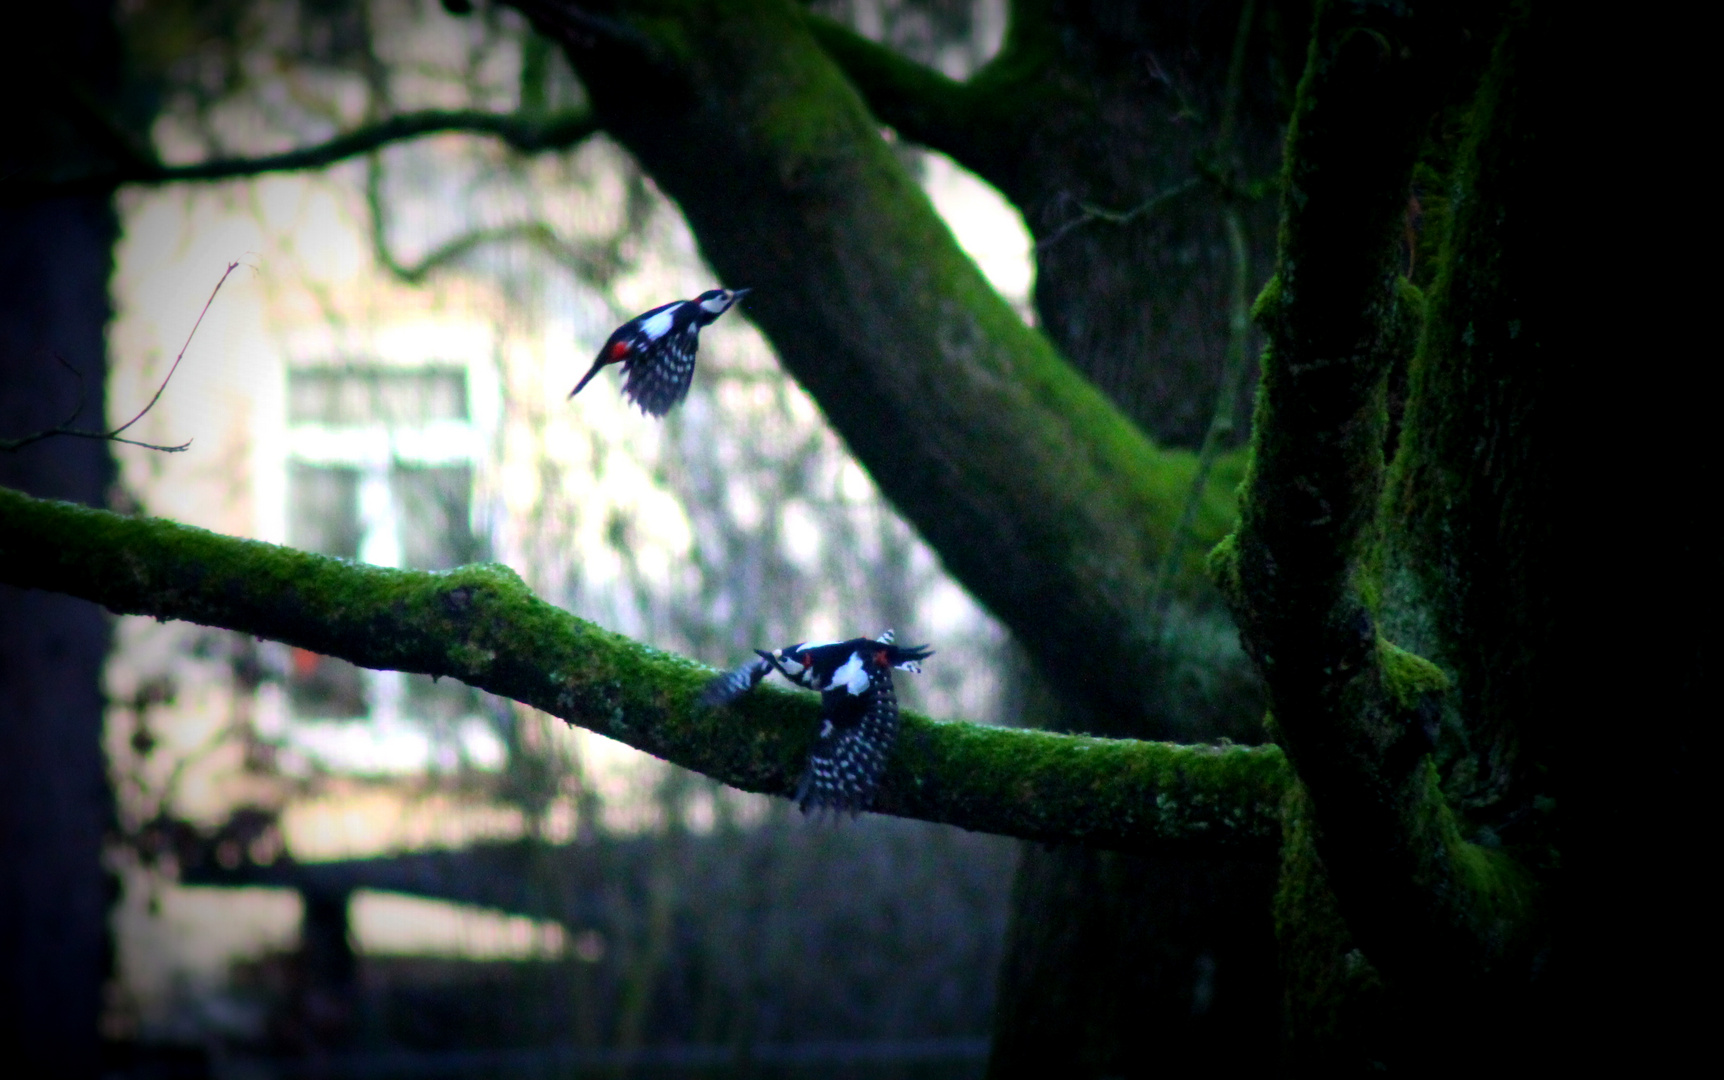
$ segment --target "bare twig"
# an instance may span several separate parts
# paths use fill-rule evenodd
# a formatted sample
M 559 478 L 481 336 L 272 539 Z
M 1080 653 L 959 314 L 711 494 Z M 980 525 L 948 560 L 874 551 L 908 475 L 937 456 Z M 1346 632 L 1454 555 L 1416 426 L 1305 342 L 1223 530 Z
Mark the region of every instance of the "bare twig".
M 1249 324 L 1249 252 L 1240 213 L 1235 205 L 1226 205 L 1222 211 L 1233 267 L 1229 318 L 1230 328 L 1227 357 L 1210 424 L 1198 456 L 1197 467 L 1182 513 L 1170 539 L 1155 584 L 1153 618 L 1158 645 L 1165 644 L 1167 616 L 1172 600 L 1173 584 L 1194 526 L 1208 481 L 1224 439 L 1234 428 L 1233 412 L 1246 367 Z
M 231 262 L 212 291 L 169 370 L 146 405 L 125 423 L 107 432 L 76 429 L 70 426 L 82 412 L 87 396 L 82 372 L 56 354 L 59 363 L 73 373 L 79 384 L 78 404 L 62 424 L 14 439 L 0 439 L 0 450 L 15 451 L 55 436 L 63 436 L 108 441 L 170 453 L 184 451 L 191 445 L 191 439 L 176 445 L 154 444 L 122 437 L 122 433 L 133 426 L 155 407 L 177 369 L 217 294 L 240 263 Z
M 191 342 L 220 289 L 238 266 L 239 262 L 230 262 L 201 310 L 187 338 L 165 377 L 148 403 L 130 420 L 113 431 L 110 435 L 117 435 L 131 427 L 157 403 L 188 349 Z M 189 441 L 178 449 L 189 445 Z
M 1173 201 L 1201 186 L 1202 178 L 1192 177 L 1126 211 L 1118 211 L 1083 201 L 1078 201 L 1079 215 L 1063 223 L 1053 232 L 1036 243 L 1035 248 L 1038 253 L 1050 247 L 1078 227 L 1097 221 L 1102 221 L 1118 225 L 1126 225 L 1140 218 L 1154 213 Z
M 1057 242 L 1074 229 L 1098 221 L 1124 226 L 1146 215 L 1153 214 L 1173 200 L 1207 183 L 1223 202 L 1257 201 L 1274 189 L 1279 181 L 1274 178 L 1243 183 L 1238 174 L 1236 139 L 1237 114 L 1241 98 L 1246 50 L 1255 16 L 1256 0 L 1245 0 L 1236 32 L 1212 157 L 1200 154 L 1197 162 L 1198 174 L 1126 211 L 1116 211 L 1079 200 L 1080 215 L 1064 223 L 1035 245 L 1038 253 Z M 1165 85 L 1179 107 L 1176 119 L 1202 122 L 1204 116 L 1152 52 L 1146 54 L 1152 77 Z

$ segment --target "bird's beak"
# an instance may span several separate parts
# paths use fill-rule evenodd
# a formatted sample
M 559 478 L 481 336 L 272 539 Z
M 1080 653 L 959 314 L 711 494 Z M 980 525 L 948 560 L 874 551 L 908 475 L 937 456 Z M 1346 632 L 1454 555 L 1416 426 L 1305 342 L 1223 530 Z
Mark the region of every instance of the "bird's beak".
M 732 307 L 741 300 L 743 296 L 752 291 L 750 287 L 732 290 Z
M 770 663 L 774 663 L 774 656 L 769 652 L 764 650 L 756 649 L 755 652 L 763 659 Z

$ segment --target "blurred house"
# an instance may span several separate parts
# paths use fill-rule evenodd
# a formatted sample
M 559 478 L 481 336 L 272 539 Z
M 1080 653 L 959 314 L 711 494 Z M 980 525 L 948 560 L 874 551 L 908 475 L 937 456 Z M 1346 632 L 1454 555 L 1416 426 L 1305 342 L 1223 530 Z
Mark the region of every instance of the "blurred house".
M 717 1068 L 740 1058 L 856 1075 L 973 1075 L 981 1058 L 1015 846 L 932 826 L 867 818 L 835 828 L 806 825 L 773 800 L 740 794 L 448 680 L 361 670 L 334 658 L 187 625 L 120 619 L 108 672 L 110 758 L 121 814 L 112 860 L 126 890 L 115 916 L 120 958 L 107 1021 L 111 1035 L 213 1047 L 259 1064 L 336 1053 L 361 1070 L 380 1055 L 484 1053 L 573 1068 Z M 125 195 L 109 408 L 129 416 L 163 378 L 227 261 L 243 263 L 216 297 L 140 437 L 193 445 L 177 456 L 122 447 L 121 502 L 197 525 L 372 563 L 435 571 L 485 558 L 509 563 L 549 600 L 649 643 L 723 665 L 757 645 L 896 628 L 940 649 L 928 676 L 902 688 L 908 707 L 984 721 L 998 714 L 1003 636 L 889 508 L 742 316 L 708 330 L 691 398 L 663 424 L 630 412 L 608 376 L 571 403 L 566 391 L 611 327 L 629 314 L 712 283 L 674 209 L 640 185 L 623 156 L 598 139 L 557 165 L 564 240 L 623 251 L 600 284 L 506 245 L 456 272 L 405 283 L 367 224 L 358 166 L 203 189 Z M 397 243 L 424 251 L 499 209 L 480 183 L 457 219 L 435 183 L 406 186 L 392 203 Z M 1001 203 L 946 163 L 929 169 L 938 202 L 975 221 L 997 257 Z M 402 174 L 456 174 L 486 149 L 439 139 L 391 153 Z M 1018 229 L 1012 289 L 1027 290 L 1027 243 Z

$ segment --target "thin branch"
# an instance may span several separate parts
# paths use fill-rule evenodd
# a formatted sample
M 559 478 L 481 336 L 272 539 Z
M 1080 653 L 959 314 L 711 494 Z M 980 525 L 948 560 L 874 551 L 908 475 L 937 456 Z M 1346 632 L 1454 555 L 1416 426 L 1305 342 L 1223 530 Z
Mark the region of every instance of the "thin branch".
M 155 406 L 182 360 L 191 342 L 218 293 L 230 276 L 239 266 L 239 262 L 230 262 L 201 310 L 187 338 L 165 377 L 150 400 L 133 418 L 109 434 L 116 436 L 128 429 L 136 423 Z
M 815 695 L 762 688 L 731 707 L 710 708 L 699 703 L 712 669 L 626 639 L 543 602 L 508 568 L 491 563 L 435 573 L 376 567 L 222 535 L 161 519 L 129 517 L 0 489 L 0 582 L 82 596 L 119 613 L 181 619 L 269 638 L 369 667 L 447 676 L 536 708 L 744 790 L 786 796 L 794 789 L 819 722 Z M 1184 746 L 942 722 L 906 712 L 877 805 L 879 812 L 1030 839 L 1124 849 L 1269 855 L 1281 842 L 1280 807 L 1290 775 L 1274 747 Z
M 383 168 L 379 156 L 373 154 L 368 163 L 365 190 L 373 253 L 380 266 L 407 285 L 418 285 L 435 272 L 458 261 L 484 245 L 515 240 L 524 241 L 549 255 L 554 260 L 584 278 L 593 276 L 595 266 L 603 266 L 603 256 L 595 257 L 560 237 L 551 226 L 541 221 L 530 221 L 470 230 L 441 243 L 414 263 L 403 263 L 388 238 L 388 218 L 383 191 Z M 615 245 L 596 245 L 601 250 Z
M 1244 70 L 1250 36 L 1255 19 L 1256 0 L 1245 0 L 1236 30 L 1225 87 L 1223 106 L 1216 139 L 1216 144 L 1224 163 L 1231 167 L 1236 158 L 1237 151 L 1235 135 L 1239 107 L 1243 94 Z
M 1081 200 L 1077 204 L 1081 212 L 1079 216 L 1063 223 L 1053 232 L 1036 243 L 1035 250 L 1039 253 L 1056 243 L 1074 229 L 1096 221 L 1101 221 L 1122 226 L 1157 212 L 1177 199 L 1200 187 L 1205 179 L 1201 177 L 1191 177 L 1174 187 L 1150 198 L 1127 211 L 1117 211 Z
M 173 363 L 147 404 L 125 423 L 107 432 L 74 429 L 69 426 L 82 413 L 87 397 L 83 374 L 62 357 L 55 355 L 59 363 L 73 373 L 79 384 L 78 404 L 68 418 L 59 425 L 15 439 L 0 439 L 0 450 L 14 451 L 51 437 L 62 436 L 102 440 L 170 453 L 184 451 L 190 446 L 192 439 L 176 445 L 160 445 L 122 437 L 122 433 L 133 426 L 155 407 L 180 364 L 205 316 L 220 290 L 240 263 L 234 262 L 229 264 L 208 298 Z
M 1198 464 L 1181 515 L 1172 534 L 1157 577 L 1153 613 L 1156 641 L 1166 645 L 1167 616 L 1173 599 L 1174 583 L 1195 526 L 1209 477 L 1220 454 L 1223 439 L 1234 430 L 1233 415 L 1248 359 L 1250 261 L 1243 224 L 1238 208 L 1229 203 L 1222 212 L 1233 270 L 1230 294 L 1228 351 L 1209 426 L 1199 453 Z
M 121 164 L 96 173 L 21 185 L 30 198 L 110 190 L 127 183 L 154 185 L 183 182 L 214 182 L 275 172 L 320 169 L 392 144 L 432 134 L 460 133 L 496 136 L 519 153 L 559 151 L 578 145 L 600 129 L 592 114 L 585 109 L 546 116 L 499 113 L 471 110 L 427 110 L 397 115 L 311 146 L 263 156 L 224 158 L 182 165 L 166 165 L 151 157 L 129 155 Z M 15 198 L 21 186 L 11 188 Z
M 1233 416 L 1240 387 L 1246 370 L 1249 315 L 1250 256 L 1242 219 L 1236 203 L 1230 199 L 1222 205 L 1223 226 L 1227 236 L 1232 273 L 1229 303 L 1229 328 L 1228 351 L 1209 426 L 1199 453 L 1198 465 L 1181 515 L 1171 536 L 1157 577 L 1152 612 L 1157 644 L 1166 644 L 1167 615 L 1173 598 L 1173 584 L 1200 509 L 1207 483 L 1224 439 L 1234 428 Z M 1222 112 L 1215 145 L 1215 156 L 1220 165 L 1218 180 L 1224 190 L 1232 188 L 1237 163 L 1236 118 L 1243 91 L 1245 57 L 1255 16 L 1256 0 L 1245 0 L 1236 31 L 1224 93 Z

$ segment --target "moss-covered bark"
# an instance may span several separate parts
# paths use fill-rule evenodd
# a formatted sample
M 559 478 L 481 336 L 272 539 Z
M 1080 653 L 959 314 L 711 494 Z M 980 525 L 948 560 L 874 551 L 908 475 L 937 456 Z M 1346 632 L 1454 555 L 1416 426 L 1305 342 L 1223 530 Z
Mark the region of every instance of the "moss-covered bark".
M 1233 447 L 1256 370 L 1253 332 L 1244 313 L 1272 264 L 1276 209 L 1260 183 L 1274 175 L 1290 93 L 1276 93 L 1277 59 L 1297 73 L 1309 20 L 1308 3 L 1246 0 L 1204 4 L 1102 5 L 1016 0 L 1001 53 L 962 84 L 826 19 L 809 18 L 816 39 L 862 94 L 871 112 L 904 139 L 945 152 L 1001 189 L 1021 212 L 1035 238 L 1037 322 L 1063 356 L 1130 418 L 1164 445 Z M 1266 860 L 1189 860 L 1031 846 L 1020 856 L 989 1076 L 1130 1075 L 1161 1069 L 1252 1070 L 1274 1062 L 1278 993 L 1269 912 L 1275 864 Z M 1117 733 L 1143 738 L 1260 737 L 1261 693 L 1243 655 L 1206 656 L 1200 677 L 1214 689 L 1208 702 L 1176 697 Z M 1188 635 L 1175 629 L 1155 680 L 1162 688 L 1183 685 L 1192 673 L 1177 655 Z M 1233 638 L 1217 595 L 1186 590 L 1181 600 Z M 1096 730 L 1078 701 L 1037 720 L 1055 727 Z M 1291 22 L 1294 49 L 1274 30 Z
M 748 313 L 770 337 L 787 369 L 808 389 L 887 496 L 938 551 L 952 573 L 1010 627 L 1060 690 L 1104 716 L 1140 717 L 1161 708 L 1152 602 L 1158 565 L 1195 470 L 1193 455 L 1159 449 L 1015 314 L 984 280 L 887 145 L 855 90 L 811 36 L 802 12 L 783 0 L 708 5 L 678 0 L 633 3 L 601 19 L 554 0 L 517 3 L 566 48 L 606 130 L 628 147 L 682 209 L 706 257 L 729 284 L 752 286 Z M 1230 521 L 1228 491 L 1241 473 L 1236 455 L 1218 466 L 1194 531 L 1216 539 Z M 1202 560 L 1192 557 L 1180 579 L 1197 581 Z
M 1491 144 L 1523 138 L 1494 101 L 1514 74 L 1514 59 L 1500 54 L 1473 118 L 1479 133 L 1462 200 L 1476 206 L 1457 220 L 1420 359 L 1414 363 L 1396 487 L 1384 503 L 1384 384 L 1418 295 L 1399 284 L 1397 247 L 1416 149 L 1470 33 L 1490 40 L 1497 20 L 1460 21 L 1335 4 L 1323 10 L 1290 135 L 1280 270 L 1258 307 L 1269 340 L 1240 529 L 1213 557 L 1241 621 L 1243 636 L 1268 685 L 1281 739 L 1299 774 L 1310 815 L 1287 847 L 1281 906 L 1295 985 L 1309 1014 L 1319 1015 L 1326 966 L 1344 941 L 1314 932 L 1331 894 L 1348 932 L 1403 1006 L 1484 1013 L 1502 1024 L 1497 1005 L 1525 997 L 1546 936 L 1538 854 L 1507 848 L 1477 832 L 1442 784 L 1432 752 L 1456 712 L 1476 713 L 1477 683 L 1462 692 L 1450 670 L 1387 641 L 1380 627 L 1446 624 L 1412 643 L 1424 648 L 1470 631 L 1448 606 L 1401 582 L 1433 572 L 1514 627 L 1498 640 L 1468 647 L 1496 651 L 1478 664 L 1513 681 L 1520 655 L 1540 650 L 1539 635 L 1523 624 L 1541 609 L 1513 590 L 1482 598 L 1470 590 L 1502 576 L 1486 567 L 1512 549 L 1516 559 L 1533 556 L 1542 519 L 1537 500 L 1491 504 L 1502 517 L 1489 538 L 1469 545 L 1435 538 L 1467 520 L 1466 499 L 1497 497 L 1468 462 L 1481 443 L 1519 465 L 1538 438 L 1522 413 L 1537 399 L 1540 366 L 1508 350 L 1475 350 L 1445 361 L 1434 356 L 1452 336 L 1474 341 L 1476 319 L 1490 318 L 1493 335 L 1509 340 L 1499 255 L 1523 272 L 1535 264 L 1533 252 L 1503 247 L 1514 212 L 1490 183 L 1500 154 Z M 1405 557 L 1410 538 L 1451 547 L 1440 555 Z M 1385 529 L 1395 540 L 1386 577 L 1381 542 Z
M 1041 0 L 1016 0 L 1000 54 L 960 84 L 827 20 L 810 18 L 815 36 L 863 94 L 872 112 L 904 138 L 948 154 L 995 185 L 1018 207 L 1037 242 L 1035 303 L 1041 326 L 1059 350 L 1137 423 L 1165 444 L 1195 447 L 1201 442 L 1227 362 L 1230 334 L 1227 299 L 1233 271 L 1224 207 L 1243 225 L 1255 290 L 1269 271 L 1274 252 L 1275 208 L 1260 184 L 1276 173 L 1287 107 L 1307 36 L 1308 1 L 1137 4 L 1051 4 Z M 1243 412 L 1249 398 L 1236 391 L 1228 404 Z
M 819 712 L 815 696 L 764 688 L 730 708 L 712 709 L 697 704 L 711 670 L 610 633 L 534 597 L 514 571 L 494 563 L 435 573 L 379 568 L 221 535 L 160 519 L 131 518 L 0 490 L 0 582 L 81 596 L 121 613 L 181 619 L 271 638 L 366 666 L 445 676 L 509 697 L 745 790 L 786 796 L 798 780 Z M 1275 748 L 1189 746 L 1092 738 L 934 721 L 908 713 L 876 807 L 882 812 L 1038 840 L 1146 850 L 1262 852 L 1275 841 L 1286 768 Z
M 1522 11 L 1499 42 L 1489 73 L 1469 113 L 1453 214 L 1432 290 L 1427 333 L 1408 373 L 1409 393 L 1399 451 L 1387 477 L 1378 607 L 1385 632 L 1434 660 L 1454 677 L 1458 741 L 1440 749 L 1449 793 L 1495 831 L 1531 841 L 1542 832 L 1540 803 L 1552 793 L 1545 773 L 1553 748 L 1554 605 L 1562 559 L 1552 525 L 1562 457 L 1552 444 L 1550 411 L 1557 383 L 1547 344 L 1552 330 L 1540 302 L 1548 270 L 1533 255 L 1545 242 L 1533 225 L 1541 201 L 1538 134 L 1526 106 L 1539 55 Z

